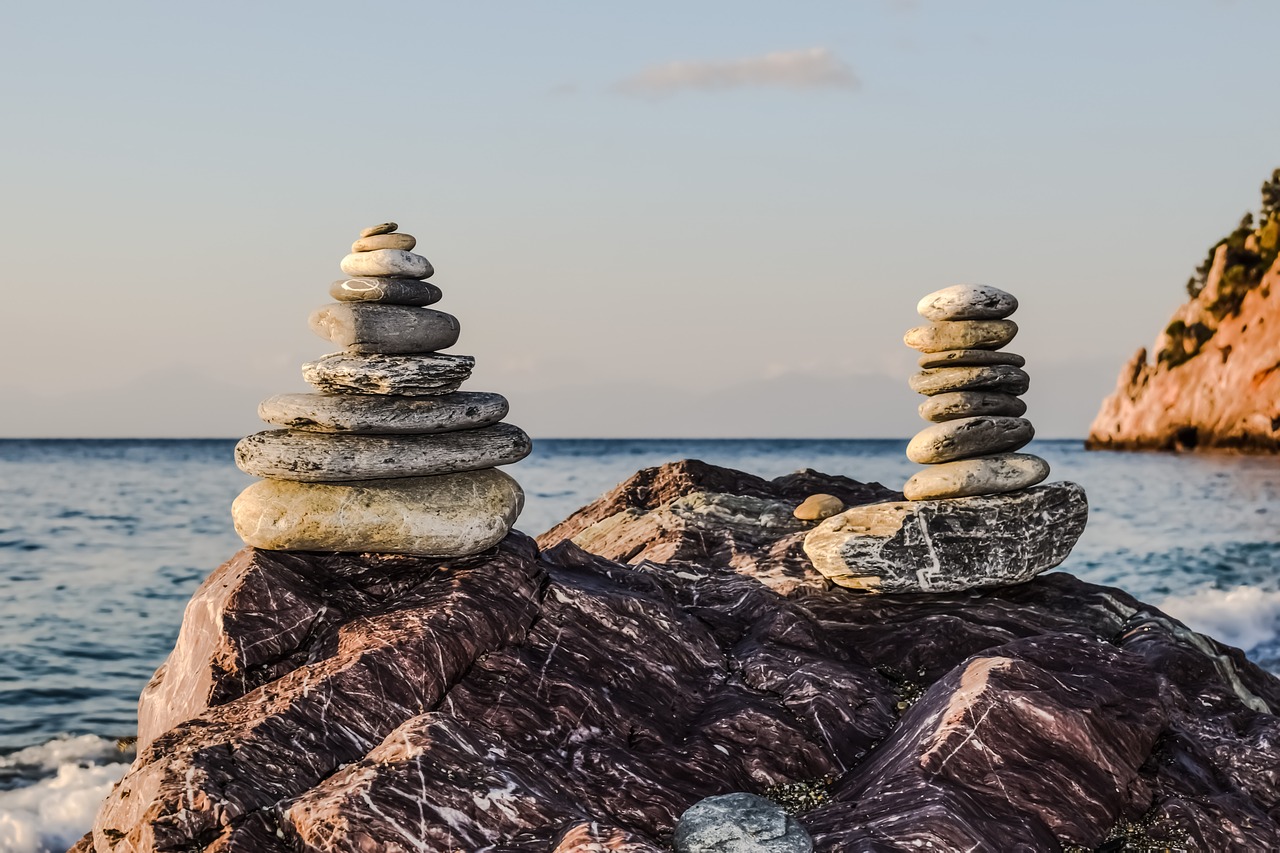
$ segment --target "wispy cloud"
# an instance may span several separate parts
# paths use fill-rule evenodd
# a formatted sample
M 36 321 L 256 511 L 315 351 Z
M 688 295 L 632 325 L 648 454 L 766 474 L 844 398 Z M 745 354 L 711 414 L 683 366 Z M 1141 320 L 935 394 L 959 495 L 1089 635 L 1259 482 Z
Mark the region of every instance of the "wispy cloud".
M 763 56 L 727 61 L 675 61 L 649 67 L 615 84 L 614 89 L 625 94 L 652 97 L 662 97 L 684 90 L 699 90 L 710 91 L 752 87 L 777 87 L 801 90 L 808 89 L 857 89 L 860 84 L 852 69 L 826 48 L 817 47 L 803 50 L 770 53 Z

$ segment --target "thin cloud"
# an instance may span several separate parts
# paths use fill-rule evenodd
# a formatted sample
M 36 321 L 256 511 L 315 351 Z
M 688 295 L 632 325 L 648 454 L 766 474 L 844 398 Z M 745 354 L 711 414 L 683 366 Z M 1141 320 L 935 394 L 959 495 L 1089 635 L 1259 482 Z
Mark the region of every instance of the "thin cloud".
M 650 97 L 664 97 L 683 90 L 715 91 L 753 87 L 777 87 L 798 90 L 827 89 L 854 90 L 861 84 L 852 69 L 826 48 L 816 47 L 802 50 L 770 53 L 763 56 L 729 61 L 675 61 L 649 67 L 615 84 L 614 89 L 626 94 Z

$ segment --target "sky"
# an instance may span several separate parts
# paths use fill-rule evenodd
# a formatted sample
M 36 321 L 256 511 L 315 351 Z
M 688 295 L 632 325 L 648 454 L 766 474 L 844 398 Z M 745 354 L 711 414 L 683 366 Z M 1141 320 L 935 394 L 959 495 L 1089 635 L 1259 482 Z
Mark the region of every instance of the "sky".
M 478 358 L 470 390 L 500 391 L 512 401 L 511 419 L 536 437 L 908 437 L 923 425 L 906 382 L 916 358 L 900 341 L 921 295 L 962 281 L 997 285 L 1020 298 L 1018 351 L 1032 377 L 1028 414 L 1042 437 L 1082 437 L 1126 359 L 1152 341 L 1185 296 L 1182 285 L 1210 246 L 1258 203 L 1258 186 L 1280 162 L 1280 111 L 1268 102 L 1280 3 L 1241 0 L 753 2 L 539 3 L 127 2 L 13 3 L 0 30 L 0 241 L 7 294 L 0 346 L 0 437 L 234 437 L 257 431 L 256 402 L 275 393 L 307 390 L 298 366 L 334 348 L 306 328 L 360 228 L 389 219 L 417 237 L 463 333 L 454 351 Z

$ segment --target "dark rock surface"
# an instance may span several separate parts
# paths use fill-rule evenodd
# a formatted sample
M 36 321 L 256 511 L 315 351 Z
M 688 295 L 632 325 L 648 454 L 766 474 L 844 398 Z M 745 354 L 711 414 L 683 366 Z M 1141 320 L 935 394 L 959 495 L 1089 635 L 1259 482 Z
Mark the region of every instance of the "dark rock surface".
M 1119 592 L 1053 573 L 1014 588 L 938 595 L 870 596 L 832 587 L 810 567 L 798 545 L 809 526 L 789 516 L 796 503 L 818 491 L 852 504 L 897 497 L 881 488 L 807 471 L 771 482 L 697 462 L 644 471 L 535 541 L 515 532 L 488 553 L 456 560 L 368 555 L 279 554 L 246 549 L 210 576 L 193 600 L 179 645 L 141 703 L 149 741 L 104 805 L 84 851 L 523 851 L 655 853 L 668 848 L 677 816 L 702 798 L 741 790 L 817 806 L 797 815 L 820 851 L 943 850 L 1015 851 L 1096 848 L 1120 838 L 1197 850 L 1263 850 L 1280 848 L 1280 682 L 1228 649 Z

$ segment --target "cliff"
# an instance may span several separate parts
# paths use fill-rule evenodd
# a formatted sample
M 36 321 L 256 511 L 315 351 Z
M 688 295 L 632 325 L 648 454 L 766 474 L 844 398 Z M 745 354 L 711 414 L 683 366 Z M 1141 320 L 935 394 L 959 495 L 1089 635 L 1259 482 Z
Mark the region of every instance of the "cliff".
M 243 550 L 214 572 L 191 599 L 176 647 L 141 697 L 138 758 L 105 803 L 77 853 L 407 850 L 660 853 L 684 809 L 708 796 L 743 790 L 789 803 L 820 851 L 1120 849 L 1279 849 L 1280 838 L 1280 682 L 1229 649 L 1122 593 L 1057 573 L 1015 587 L 953 594 L 876 596 L 833 587 L 808 564 L 800 545 L 813 523 L 794 520 L 789 510 L 817 490 L 853 505 L 897 497 L 881 487 L 808 471 L 771 481 L 695 461 L 644 471 L 535 541 L 515 531 L 487 553 L 460 559 Z

